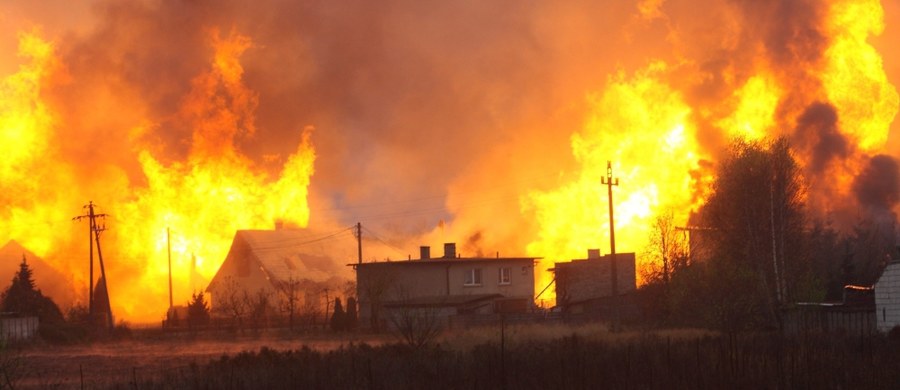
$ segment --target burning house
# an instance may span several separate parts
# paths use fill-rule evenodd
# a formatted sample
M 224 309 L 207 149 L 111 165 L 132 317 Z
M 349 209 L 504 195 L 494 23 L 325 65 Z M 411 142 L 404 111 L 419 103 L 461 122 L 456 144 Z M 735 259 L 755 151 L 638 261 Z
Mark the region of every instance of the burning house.
M 327 247 L 304 245 L 310 241 L 310 234 L 304 230 L 286 229 L 272 230 L 240 230 L 236 232 L 230 249 L 224 261 L 206 289 L 210 296 L 211 311 L 214 316 L 227 316 L 231 306 L 259 301 L 260 297 L 269 302 L 267 310 L 271 312 L 288 298 L 291 304 L 295 311 L 300 307 L 320 307 L 323 312 L 327 291 L 339 291 L 349 279 L 341 276 L 347 272 L 328 255 Z
M 557 306 L 567 313 L 603 312 L 609 305 L 613 294 L 612 277 L 612 263 L 613 255 L 601 256 L 599 250 L 592 249 L 588 251 L 588 259 L 576 259 L 569 262 L 555 263 L 555 267 L 551 271 L 555 272 Z M 636 288 L 635 259 L 635 253 L 619 253 L 615 255 L 617 280 L 616 292 L 619 296 L 633 292 Z
M 356 271 L 360 324 L 374 328 L 390 327 L 401 316 L 423 316 L 445 323 L 455 316 L 482 314 L 527 313 L 533 309 L 535 257 L 457 257 L 455 243 L 444 244 L 444 256 L 436 258 L 430 257 L 430 247 L 424 246 L 420 248 L 420 258 L 403 261 L 394 261 L 351 264 Z

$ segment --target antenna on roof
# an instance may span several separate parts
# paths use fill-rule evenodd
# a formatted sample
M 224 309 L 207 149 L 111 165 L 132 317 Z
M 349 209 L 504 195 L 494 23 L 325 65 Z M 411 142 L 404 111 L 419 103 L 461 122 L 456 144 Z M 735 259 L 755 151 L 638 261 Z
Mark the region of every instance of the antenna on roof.
M 356 227 L 357 233 L 356 235 L 358 247 L 358 264 L 362 264 L 362 253 L 361 236 L 362 238 L 361 223 L 357 221 Z

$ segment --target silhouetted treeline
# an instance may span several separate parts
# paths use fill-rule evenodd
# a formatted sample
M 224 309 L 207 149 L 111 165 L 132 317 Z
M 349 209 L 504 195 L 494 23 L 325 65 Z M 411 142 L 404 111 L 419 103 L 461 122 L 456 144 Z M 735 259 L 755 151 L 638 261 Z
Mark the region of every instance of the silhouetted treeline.
M 872 286 L 891 257 L 897 237 L 896 216 L 883 206 L 871 210 L 861 202 L 858 222 L 853 227 L 837 226 L 822 217 L 821 210 L 810 211 L 803 172 L 785 138 L 772 141 L 736 141 L 716 169 L 716 177 L 706 204 L 692 217 L 689 240 L 674 228 L 671 215 L 661 214 L 652 233 L 648 254 L 659 259 L 663 267 L 649 276 L 649 282 L 638 294 L 648 321 L 655 324 L 711 327 L 727 331 L 783 328 L 783 311 L 798 302 L 841 301 L 844 286 L 848 284 Z

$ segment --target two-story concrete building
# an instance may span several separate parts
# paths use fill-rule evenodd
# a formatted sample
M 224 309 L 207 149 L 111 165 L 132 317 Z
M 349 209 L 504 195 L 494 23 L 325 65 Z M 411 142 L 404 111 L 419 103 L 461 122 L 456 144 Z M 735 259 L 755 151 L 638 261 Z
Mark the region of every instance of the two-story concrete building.
M 466 258 L 457 256 L 455 244 L 449 243 L 444 246 L 444 257 L 431 258 L 429 247 L 421 247 L 419 259 L 352 264 L 357 273 L 357 294 L 359 298 L 360 325 L 376 328 L 383 328 L 390 325 L 392 317 L 413 312 L 423 313 L 446 320 L 451 316 L 470 314 L 523 313 L 533 310 L 535 258 L 529 257 L 482 257 Z

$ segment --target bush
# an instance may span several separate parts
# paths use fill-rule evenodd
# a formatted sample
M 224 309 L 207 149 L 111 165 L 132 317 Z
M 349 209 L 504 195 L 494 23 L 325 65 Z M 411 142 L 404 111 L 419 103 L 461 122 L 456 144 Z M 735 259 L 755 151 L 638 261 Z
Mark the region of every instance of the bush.
M 190 328 L 208 325 L 210 320 L 210 309 L 208 304 L 202 291 L 192 294 L 192 298 L 188 303 L 188 323 Z
M 334 305 L 334 312 L 330 320 L 330 327 L 332 331 L 342 331 L 346 330 L 346 315 L 342 307 L 340 298 L 336 298 Z

